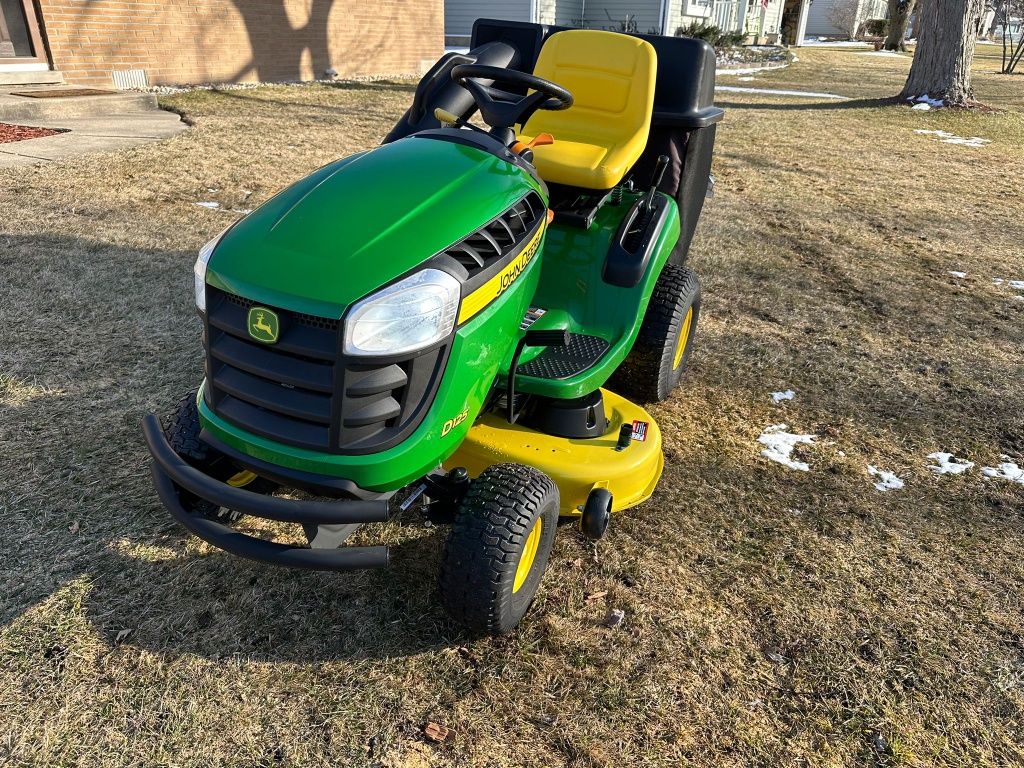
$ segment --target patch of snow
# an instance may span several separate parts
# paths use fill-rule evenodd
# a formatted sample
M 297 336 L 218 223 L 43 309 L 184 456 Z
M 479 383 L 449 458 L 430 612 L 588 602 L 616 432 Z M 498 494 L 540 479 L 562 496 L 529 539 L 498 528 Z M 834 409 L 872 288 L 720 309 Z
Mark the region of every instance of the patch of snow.
M 1003 285 L 1004 281 L 1004 280 L 1000 278 L 993 278 L 993 284 L 997 286 Z
M 195 202 L 194 205 L 208 209 L 215 210 L 220 208 L 220 204 L 217 202 Z
M 880 50 L 878 51 L 872 51 L 859 53 L 856 55 L 868 56 L 885 57 L 908 58 L 903 54 L 894 51 Z
M 935 452 L 926 457 L 933 460 L 937 463 L 933 465 L 927 465 L 930 470 L 937 474 L 962 474 L 974 467 L 974 463 L 965 461 L 957 461 L 953 454 L 944 452 Z
M 770 395 L 776 404 L 786 400 L 793 400 L 795 396 L 795 391 L 786 389 L 785 391 L 773 392 Z
M 875 488 L 881 491 L 898 490 L 904 488 L 904 481 L 891 472 L 877 469 L 873 464 L 867 467 L 869 475 L 880 478 L 878 482 L 874 483 Z
M 848 100 L 847 97 L 829 93 L 791 90 L 770 89 L 732 86 L 725 86 L 715 85 L 716 91 L 750 93 L 783 96 L 788 96 L 814 98 L 823 98 L 839 100 Z
M 1008 284 L 1012 288 L 1016 290 L 1024 290 L 1024 280 L 1010 280 Z
M 965 272 L 950 270 L 949 274 L 959 279 L 967 278 L 967 273 Z
M 743 82 L 750 82 L 755 81 L 758 79 L 754 77 L 740 77 L 739 76 L 738 81 Z
M 927 94 L 923 94 L 912 100 L 920 104 L 921 103 L 927 104 L 930 108 L 941 108 L 945 106 L 944 99 L 933 99 Z
M 767 71 L 781 70 L 789 66 L 789 63 L 772 65 L 738 68 L 718 69 L 715 75 L 749 75 Z
M 991 140 L 975 137 L 965 138 L 945 131 L 939 130 L 915 129 L 915 133 L 923 135 L 934 135 L 943 143 L 953 144 L 979 148 L 991 143 Z
M 926 111 L 931 110 L 931 106 L 925 103 L 918 103 L 913 106 L 911 110 Z
M 862 42 L 849 40 L 841 40 L 833 41 L 821 40 L 817 38 L 805 38 L 801 47 L 843 47 L 866 48 L 872 47 L 870 44 Z
M 792 434 L 785 431 L 789 426 L 785 424 L 776 424 L 765 428 L 764 432 L 757 438 L 758 442 L 767 447 L 760 453 L 764 457 L 798 471 L 809 471 L 809 464 L 802 462 L 796 461 L 791 458 L 792 452 L 797 444 L 812 444 L 817 436 L 811 435 Z
M 1024 485 L 1024 470 L 1011 460 L 1009 456 L 1004 455 L 1000 458 L 1004 461 L 996 467 L 982 467 L 981 471 L 984 476 L 989 479 L 1000 479 Z

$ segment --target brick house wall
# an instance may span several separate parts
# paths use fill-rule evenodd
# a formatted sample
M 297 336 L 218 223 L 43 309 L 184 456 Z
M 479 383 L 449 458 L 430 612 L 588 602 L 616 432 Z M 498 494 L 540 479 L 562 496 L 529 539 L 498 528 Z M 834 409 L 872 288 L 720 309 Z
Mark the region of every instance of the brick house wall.
M 52 63 L 70 83 L 111 87 L 113 70 L 144 69 L 151 84 L 301 80 L 321 77 L 326 69 L 335 68 L 340 76 L 420 73 L 443 53 L 443 0 L 37 0 Z

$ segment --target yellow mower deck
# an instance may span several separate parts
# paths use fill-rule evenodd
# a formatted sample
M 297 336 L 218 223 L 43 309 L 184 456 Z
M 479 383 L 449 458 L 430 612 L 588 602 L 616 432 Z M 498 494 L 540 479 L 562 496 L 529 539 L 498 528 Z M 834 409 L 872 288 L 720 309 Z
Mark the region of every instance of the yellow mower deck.
M 613 496 L 613 512 L 618 512 L 641 503 L 651 496 L 662 474 L 664 463 L 661 434 L 658 425 L 643 408 L 607 390 L 602 391 L 609 426 L 603 436 L 592 439 L 571 439 L 547 435 L 518 424 L 512 425 L 495 413 L 486 414 L 473 427 L 457 452 L 445 462 L 446 468 L 464 466 L 474 479 L 490 465 L 511 462 L 528 465 L 544 472 L 558 485 L 561 499 L 560 516 L 579 516 L 589 493 L 595 488 L 606 488 Z M 625 450 L 615 450 L 622 424 L 633 424 L 634 439 Z

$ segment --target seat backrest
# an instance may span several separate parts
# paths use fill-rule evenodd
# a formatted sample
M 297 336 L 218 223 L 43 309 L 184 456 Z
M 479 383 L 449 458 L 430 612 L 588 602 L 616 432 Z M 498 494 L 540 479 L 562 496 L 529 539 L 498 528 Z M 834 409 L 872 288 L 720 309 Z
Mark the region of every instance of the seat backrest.
M 539 111 L 527 122 L 523 132 L 530 135 L 548 132 L 561 139 L 596 144 L 639 143 L 641 153 L 649 130 L 653 106 L 657 67 L 657 56 L 651 44 L 636 37 L 618 33 L 593 30 L 569 30 L 554 34 L 545 41 L 533 73 L 566 88 L 574 95 L 574 106 L 561 112 Z

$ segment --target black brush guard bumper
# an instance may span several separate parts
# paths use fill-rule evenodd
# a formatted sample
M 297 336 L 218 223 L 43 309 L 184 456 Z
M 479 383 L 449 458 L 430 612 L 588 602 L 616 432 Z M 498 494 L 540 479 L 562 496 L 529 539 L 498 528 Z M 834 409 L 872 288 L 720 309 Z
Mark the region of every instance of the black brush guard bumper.
M 157 418 L 148 414 L 143 421 L 143 433 L 152 457 L 151 471 L 159 498 L 175 519 L 196 536 L 225 551 L 244 558 L 281 566 L 313 570 L 342 571 L 387 567 L 390 560 L 387 546 L 318 549 L 277 543 L 241 533 L 225 525 L 187 511 L 179 498 L 178 487 L 212 503 L 248 515 L 283 522 L 316 525 L 385 522 L 388 518 L 387 500 L 352 500 L 322 501 L 288 500 L 246 491 L 210 477 L 187 463 L 173 451 Z

